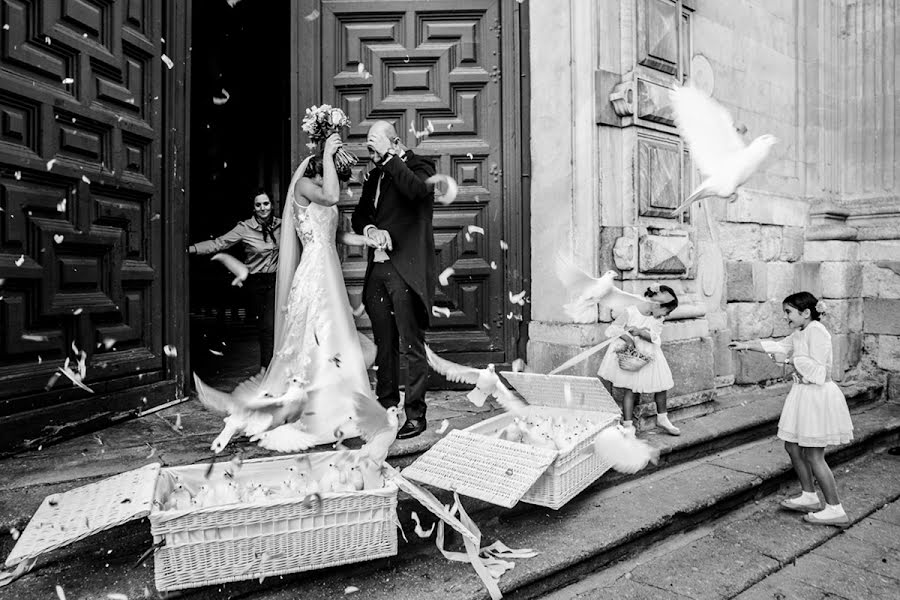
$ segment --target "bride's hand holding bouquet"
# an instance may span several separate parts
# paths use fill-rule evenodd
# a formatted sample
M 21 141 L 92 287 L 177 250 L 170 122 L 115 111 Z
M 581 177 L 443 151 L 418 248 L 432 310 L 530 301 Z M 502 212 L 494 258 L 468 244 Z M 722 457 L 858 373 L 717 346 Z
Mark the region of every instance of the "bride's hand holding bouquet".
M 350 126 L 351 122 L 344 112 L 340 109 L 325 104 L 320 106 L 314 106 L 306 110 L 306 115 L 303 120 L 302 129 L 308 134 L 311 141 L 323 147 L 323 152 L 327 150 L 323 145 L 333 134 L 337 134 L 340 142 L 339 134 L 342 128 Z M 342 145 L 338 145 L 333 154 L 336 168 L 340 171 L 347 170 L 358 162 L 356 157 L 349 153 Z

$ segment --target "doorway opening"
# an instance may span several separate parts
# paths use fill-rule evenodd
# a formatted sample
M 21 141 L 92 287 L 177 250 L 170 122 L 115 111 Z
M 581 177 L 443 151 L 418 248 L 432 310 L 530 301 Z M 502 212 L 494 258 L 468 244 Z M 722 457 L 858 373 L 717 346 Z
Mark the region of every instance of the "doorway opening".
M 240 1 L 232 6 L 226 2 L 197 2 L 193 3 L 190 152 L 190 240 L 194 242 L 219 237 L 252 215 L 253 198 L 260 187 L 268 191 L 277 215 L 281 214 L 281 202 L 290 160 L 290 1 Z M 232 278 L 222 265 L 210 261 L 208 256 L 190 257 L 190 368 L 207 381 L 259 369 L 259 349 L 246 289 L 230 285 Z M 242 260 L 243 252 L 239 244 L 227 251 Z

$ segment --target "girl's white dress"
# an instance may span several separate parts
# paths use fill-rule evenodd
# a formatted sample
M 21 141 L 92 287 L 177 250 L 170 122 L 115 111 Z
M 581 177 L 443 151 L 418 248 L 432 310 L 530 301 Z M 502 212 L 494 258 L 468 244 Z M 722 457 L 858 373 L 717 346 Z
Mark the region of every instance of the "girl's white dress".
M 779 341 L 761 341 L 764 351 L 771 353 L 788 355 L 798 375 L 806 382 L 794 383 L 785 401 L 778 427 L 778 438 L 806 447 L 822 447 L 847 443 L 853 439 L 853 427 L 846 401 L 841 389 L 831 378 L 833 355 L 830 333 L 819 321 L 812 321 L 804 329 L 795 331 L 789 336 Z
M 628 326 L 649 329 L 652 341 L 648 341 L 634 336 L 636 349 L 645 355 L 652 357 L 652 360 L 638 371 L 624 371 L 619 366 L 617 352 L 627 344 L 624 340 L 618 339 L 609 346 L 598 370 L 598 375 L 612 383 L 615 387 L 629 389 L 637 393 L 652 393 L 671 389 L 674 385 L 672 374 L 661 348 L 662 319 L 644 315 L 635 307 L 629 305 L 618 318 L 606 329 L 605 334 L 608 338 L 617 338 L 623 334 Z

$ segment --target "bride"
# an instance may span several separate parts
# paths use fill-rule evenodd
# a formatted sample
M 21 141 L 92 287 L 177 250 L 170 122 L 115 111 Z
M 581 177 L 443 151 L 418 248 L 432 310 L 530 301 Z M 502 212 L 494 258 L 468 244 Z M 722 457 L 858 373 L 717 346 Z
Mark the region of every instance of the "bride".
M 289 452 L 360 435 L 369 440 L 392 428 L 396 433 L 396 413 L 389 413 L 373 398 L 362 347 L 374 356 L 373 344 L 356 329 L 343 278 L 335 240 L 347 245 L 374 245 L 373 241 L 364 236 L 338 231 L 340 184 L 333 157 L 342 144 L 340 137 L 333 133 L 325 142 L 322 154 L 307 157 L 295 172 L 288 189 L 283 215 L 276 286 L 275 319 L 275 353 L 266 371 L 242 383 L 230 394 L 214 390 L 194 376 L 199 398 L 207 408 L 225 414 L 225 428 L 212 444 L 214 452 L 220 452 L 234 435 L 244 433 L 267 449 Z

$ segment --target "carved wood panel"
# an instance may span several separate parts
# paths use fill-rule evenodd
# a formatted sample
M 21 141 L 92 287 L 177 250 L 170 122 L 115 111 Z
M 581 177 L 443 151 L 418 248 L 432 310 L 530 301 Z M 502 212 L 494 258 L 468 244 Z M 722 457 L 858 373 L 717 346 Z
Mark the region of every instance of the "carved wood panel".
M 0 417 L 81 398 L 94 398 L 125 385 L 150 384 L 164 379 L 161 258 L 162 157 L 161 81 L 163 69 L 162 0 L 2 0 L 3 32 L 0 49 L 0 280 Z M 46 392 L 49 377 L 67 357 L 76 357 L 72 346 L 89 354 L 85 383 L 97 393 L 94 397 L 61 378 Z M 90 417 L 91 407 L 85 406 L 83 417 Z
M 435 1 L 426 2 L 400 1 L 373 4 L 369 2 L 323 2 L 321 26 L 324 45 L 322 53 L 323 99 L 343 108 L 353 122 L 347 141 L 349 148 L 367 162 L 365 138 L 369 126 L 378 119 L 392 122 L 408 147 L 435 160 L 437 172 L 451 175 L 459 184 L 460 195 L 452 206 L 435 205 L 434 228 L 438 273 L 451 266 L 455 271 L 448 286 L 437 286 L 435 305 L 449 309 L 450 317 L 435 317 L 429 338 L 436 349 L 456 352 L 503 353 L 508 325 L 504 271 L 505 254 L 502 249 L 505 211 L 515 210 L 519 199 L 503 197 L 500 62 L 501 42 L 500 11 L 497 0 Z M 345 256 L 344 271 L 353 304 L 359 304 L 365 266 L 365 253 L 353 249 Z M 351 185 L 352 200 L 340 207 L 347 220 L 359 195 L 360 185 Z M 354 178 L 361 182 L 370 164 L 362 163 Z M 473 226 L 483 228 L 484 235 L 468 229 Z

